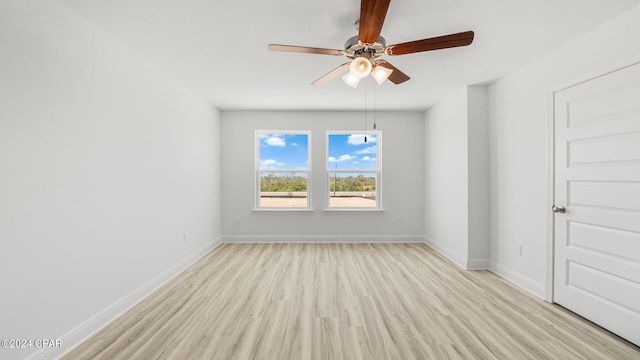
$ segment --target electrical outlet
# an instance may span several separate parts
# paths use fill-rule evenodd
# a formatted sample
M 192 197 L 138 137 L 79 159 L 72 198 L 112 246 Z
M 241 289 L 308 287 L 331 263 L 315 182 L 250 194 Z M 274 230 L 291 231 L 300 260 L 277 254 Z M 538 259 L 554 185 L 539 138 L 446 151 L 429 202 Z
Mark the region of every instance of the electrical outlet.
M 240 225 L 241 223 L 241 217 L 239 216 L 238 215 L 235 219 L 235 223 L 236 225 Z
M 522 256 L 523 247 L 522 244 L 517 244 L 515 247 L 515 251 L 517 256 Z
M 399 216 L 397 216 L 396 219 L 396 224 L 398 225 L 402 225 L 404 224 L 404 220 L 403 217 Z
M 183 233 L 183 243 L 186 244 L 187 238 L 187 234 L 185 233 Z

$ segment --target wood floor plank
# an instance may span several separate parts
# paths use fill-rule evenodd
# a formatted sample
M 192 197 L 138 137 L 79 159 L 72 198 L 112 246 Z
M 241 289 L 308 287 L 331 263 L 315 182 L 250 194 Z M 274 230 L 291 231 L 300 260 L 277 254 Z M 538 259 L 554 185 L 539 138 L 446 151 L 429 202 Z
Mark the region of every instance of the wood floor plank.
M 640 349 L 566 310 L 533 297 L 507 281 L 488 271 L 463 271 L 423 244 L 223 244 L 136 306 L 65 356 L 67 360 L 88 359 L 362 359 L 640 359 Z

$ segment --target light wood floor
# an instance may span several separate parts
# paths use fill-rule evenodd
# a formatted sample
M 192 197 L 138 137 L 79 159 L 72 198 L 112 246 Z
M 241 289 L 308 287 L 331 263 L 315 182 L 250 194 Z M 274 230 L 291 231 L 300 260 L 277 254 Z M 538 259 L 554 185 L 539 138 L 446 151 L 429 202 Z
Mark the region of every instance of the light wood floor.
M 485 271 L 464 272 L 423 244 L 223 244 L 102 331 L 67 355 L 66 359 L 399 359 L 640 359 L 639 349 L 564 309 L 535 298 L 492 273 Z

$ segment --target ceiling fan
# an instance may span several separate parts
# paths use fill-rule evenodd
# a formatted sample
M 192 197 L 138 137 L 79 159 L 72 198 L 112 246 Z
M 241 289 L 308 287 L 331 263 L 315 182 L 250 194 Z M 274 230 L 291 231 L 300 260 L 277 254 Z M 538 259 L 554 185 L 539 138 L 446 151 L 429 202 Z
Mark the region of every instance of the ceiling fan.
M 342 79 L 351 87 L 357 87 L 360 80 L 370 74 L 380 85 L 387 79 L 396 84 L 403 83 L 411 78 L 385 60 L 380 58 L 383 54 L 394 56 L 470 45 L 474 38 L 474 31 L 468 31 L 386 46 L 386 41 L 380 34 L 390 2 L 390 0 L 361 0 L 360 17 L 356 24 L 359 34 L 347 40 L 343 50 L 275 44 L 268 45 L 268 49 L 272 51 L 291 52 L 340 56 L 344 55 L 352 60 L 339 66 L 312 83 L 312 85 L 323 85 L 338 76 L 345 74 Z

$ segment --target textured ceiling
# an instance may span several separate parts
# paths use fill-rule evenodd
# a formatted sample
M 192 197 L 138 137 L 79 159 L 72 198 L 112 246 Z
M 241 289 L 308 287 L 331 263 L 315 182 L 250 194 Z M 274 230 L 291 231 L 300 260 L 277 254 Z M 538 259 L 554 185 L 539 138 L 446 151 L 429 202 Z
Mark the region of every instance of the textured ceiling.
M 298 109 L 331 110 L 363 109 L 366 89 L 370 100 L 375 86 L 377 109 L 425 110 L 463 85 L 491 82 L 639 4 L 636 0 L 392 0 L 382 32 L 388 44 L 397 43 L 468 30 L 474 30 L 476 35 L 473 45 L 465 47 L 385 58 L 412 78 L 399 86 L 388 82 L 378 87 L 371 78 L 357 89 L 348 88 L 339 78 L 324 86 L 310 86 L 311 82 L 344 62 L 346 58 L 333 56 L 269 52 L 266 47 L 270 43 L 276 43 L 341 49 L 348 38 L 357 34 L 353 24 L 359 15 L 360 1 L 353 0 L 59 0 L 133 50 L 154 63 L 172 77 L 194 90 L 220 109 Z

